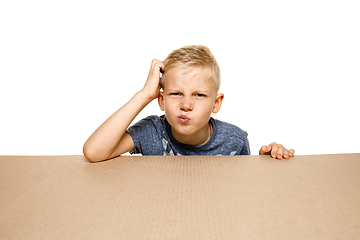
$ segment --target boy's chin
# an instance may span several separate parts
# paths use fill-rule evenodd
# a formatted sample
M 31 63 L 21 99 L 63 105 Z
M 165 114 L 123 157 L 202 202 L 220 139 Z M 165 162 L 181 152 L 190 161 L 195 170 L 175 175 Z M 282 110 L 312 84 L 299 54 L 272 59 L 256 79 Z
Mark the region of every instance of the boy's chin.
M 190 125 L 192 124 L 183 124 L 179 122 L 171 123 L 169 122 L 171 126 L 171 131 L 173 135 L 173 136 L 188 137 L 196 133 L 196 131 L 193 126 Z
M 172 133 L 174 133 L 178 135 L 181 135 L 185 137 L 193 135 L 196 131 L 194 131 L 194 129 L 192 127 L 188 126 L 181 126 L 184 124 L 176 124 L 179 126 L 173 126 L 171 127 L 172 131 Z

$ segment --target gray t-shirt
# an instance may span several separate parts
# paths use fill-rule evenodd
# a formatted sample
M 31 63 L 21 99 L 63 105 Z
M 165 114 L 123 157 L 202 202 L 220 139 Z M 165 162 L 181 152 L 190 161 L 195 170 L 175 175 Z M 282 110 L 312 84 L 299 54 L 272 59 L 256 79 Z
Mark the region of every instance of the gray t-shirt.
M 134 149 L 129 153 L 133 154 L 152 155 L 203 155 L 250 155 L 250 149 L 247 137 L 247 133 L 239 128 L 233 125 L 216 119 L 210 118 L 210 122 L 213 127 L 213 132 L 208 142 L 200 146 L 193 146 L 184 144 L 177 141 L 171 134 L 171 127 L 164 115 L 159 117 L 153 115 L 141 120 L 132 126 L 127 130 L 134 142 Z

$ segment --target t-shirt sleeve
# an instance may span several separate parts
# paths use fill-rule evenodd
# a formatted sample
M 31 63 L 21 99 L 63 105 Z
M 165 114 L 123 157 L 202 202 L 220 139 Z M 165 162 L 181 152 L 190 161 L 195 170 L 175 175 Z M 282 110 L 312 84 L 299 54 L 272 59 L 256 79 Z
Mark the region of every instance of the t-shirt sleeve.
M 134 144 L 134 149 L 129 153 L 133 154 L 152 155 L 157 155 L 157 149 L 159 144 L 158 129 L 156 125 L 156 120 L 154 116 L 151 116 L 141 120 L 130 127 L 125 131 L 132 137 Z
M 248 137 L 246 137 L 244 143 L 243 147 L 241 151 L 240 155 L 250 155 L 251 153 L 250 154 L 250 149 Z

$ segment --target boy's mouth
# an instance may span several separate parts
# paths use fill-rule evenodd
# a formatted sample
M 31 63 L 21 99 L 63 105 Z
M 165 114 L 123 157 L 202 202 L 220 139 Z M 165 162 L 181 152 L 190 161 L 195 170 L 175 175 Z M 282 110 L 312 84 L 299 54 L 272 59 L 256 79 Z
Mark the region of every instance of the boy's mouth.
M 190 118 L 184 115 L 179 115 L 181 116 L 178 116 L 179 121 L 182 123 L 188 123 L 190 120 Z

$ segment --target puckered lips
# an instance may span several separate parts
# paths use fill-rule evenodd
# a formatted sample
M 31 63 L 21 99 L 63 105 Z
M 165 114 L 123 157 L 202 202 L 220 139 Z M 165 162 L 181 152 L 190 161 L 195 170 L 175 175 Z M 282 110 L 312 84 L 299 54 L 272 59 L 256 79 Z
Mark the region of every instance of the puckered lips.
M 178 118 L 181 123 L 185 123 L 184 124 L 189 122 L 190 120 L 191 119 L 187 116 L 185 115 L 181 115 L 179 116 L 178 117 Z

